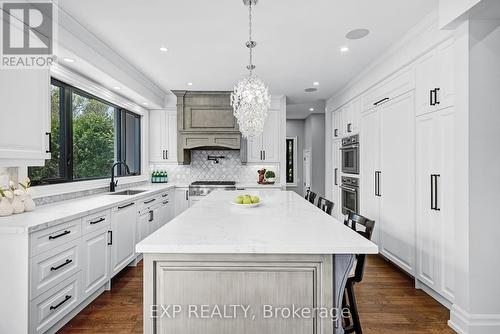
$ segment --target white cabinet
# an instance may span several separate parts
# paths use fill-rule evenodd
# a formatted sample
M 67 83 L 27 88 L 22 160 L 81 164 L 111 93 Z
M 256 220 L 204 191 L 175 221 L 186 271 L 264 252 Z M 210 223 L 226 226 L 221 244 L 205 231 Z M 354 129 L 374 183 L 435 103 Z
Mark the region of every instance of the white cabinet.
M 149 112 L 150 132 L 150 162 L 177 162 L 177 116 L 176 111 L 164 110 L 152 110 Z
M 286 143 L 280 143 L 280 112 L 277 110 L 269 110 L 265 125 L 263 134 L 248 141 L 248 162 L 265 162 L 280 163 L 280 147 Z
M 0 100 L 2 104 L 0 112 L 0 118 L 3 124 L 0 134 L 0 166 L 35 165 L 43 166 L 46 159 L 50 159 L 50 131 L 50 76 L 48 70 L 0 70 Z
M 342 130 L 342 118 L 344 110 L 344 108 L 341 108 L 333 112 L 332 121 L 332 133 L 333 139 L 338 139 L 342 138 L 343 133 Z
M 83 297 L 86 298 L 88 297 L 103 285 L 110 279 L 110 233 L 107 228 L 108 226 L 104 226 L 104 228 L 87 234 L 82 237 L 82 259 L 84 271 L 83 272 Z
M 162 195 L 161 199 L 162 201 L 160 206 L 159 217 L 159 224 L 158 228 L 159 228 L 171 221 L 175 216 L 175 206 L 174 195 L 170 191 Z
M 180 214 L 189 208 L 190 199 L 189 196 L 189 192 L 188 188 L 176 188 L 175 191 L 175 216 L 179 215 Z
M 338 140 L 334 140 L 332 146 L 333 185 L 332 200 L 334 206 L 332 212 L 332 216 L 342 221 L 341 204 L 341 194 L 340 190 L 341 178 L 341 155 L 340 151 L 341 145 L 341 139 Z
M 415 121 L 413 92 L 409 92 L 387 102 L 364 114 L 362 118 L 361 154 L 362 168 L 361 213 L 369 218 L 374 219 L 377 230 L 374 240 L 378 243 L 381 254 L 385 256 L 410 274 L 414 274 L 414 242 L 415 234 L 414 203 L 415 176 L 414 157 L 414 125 Z
M 454 39 L 449 39 L 417 60 L 416 65 L 416 101 L 417 109 L 416 114 L 421 115 L 446 108 L 454 104 L 454 87 L 455 83 L 454 72 Z
M 455 133 L 454 129 L 455 117 L 454 109 L 451 107 L 446 109 L 417 117 L 416 145 L 417 202 L 417 279 L 431 288 L 452 303 L 454 297 L 455 277 L 454 273 L 455 251 L 454 186 L 454 175 Z
M 359 132 L 359 128 L 361 109 L 361 99 L 358 98 L 350 102 L 336 112 L 334 124 L 334 138 L 336 133 L 338 135 L 335 137 L 343 137 L 352 135 Z M 336 128 L 338 132 L 335 132 Z
M 137 215 L 135 203 L 131 202 L 132 203 L 125 204 L 113 209 L 111 216 L 111 252 L 111 276 L 113 276 L 135 259 L 136 231 L 136 225 Z

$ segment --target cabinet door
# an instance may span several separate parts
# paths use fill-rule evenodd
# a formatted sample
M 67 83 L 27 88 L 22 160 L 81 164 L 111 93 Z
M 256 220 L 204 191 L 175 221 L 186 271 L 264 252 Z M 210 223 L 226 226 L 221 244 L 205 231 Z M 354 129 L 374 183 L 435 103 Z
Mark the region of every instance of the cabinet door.
M 436 105 L 436 109 L 444 109 L 454 105 L 455 93 L 455 89 L 454 44 L 454 39 L 450 39 L 439 46 L 436 51 L 438 86 L 439 90 L 436 97 L 438 104 Z
M 151 223 L 149 233 L 148 235 L 154 232 L 159 229 L 162 223 L 162 213 L 161 206 L 157 206 L 153 209 L 152 210 L 152 216 L 153 220 Z
M 455 140 L 455 116 L 454 109 L 450 107 L 441 111 L 437 115 L 437 128 L 439 129 L 437 141 L 439 144 L 439 153 L 436 159 L 439 163 L 438 170 L 439 176 L 437 182 L 437 205 L 440 211 L 436 211 L 438 215 L 440 230 L 439 248 L 440 260 L 440 266 L 439 270 L 440 276 L 441 293 L 444 297 L 453 302 L 454 298 L 455 284 L 455 265 L 456 261 L 455 226 L 455 207 L 454 203 L 455 189 L 455 153 L 456 149 Z
M 333 135 L 334 139 L 343 137 L 342 136 L 342 116 L 343 110 L 341 109 L 334 111 L 333 116 Z
M 170 111 L 166 113 L 166 118 L 167 128 L 165 136 L 165 150 L 166 160 L 172 162 L 177 162 L 177 116 L 176 112 Z
M 189 208 L 189 192 L 187 188 L 177 188 L 179 189 L 175 189 L 175 214 L 176 216 L 180 214 Z
M 268 114 L 264 129 L 263 136 L 262 144 L 263 150 L 263 160 L 267 162 L 273 162 L 280 163 L 280 147 L 286 143 L 280 143 L 280 115 L 279 111 L 270 110 Z
M 110 256 L 109 233 L 107 229 L 103 229 L 84 235 L 82 239 L 83 263 L 83 297 L 86 298 L 107 282 L 110 278 Z
M 334 208 L 332 214 L 335 218 L 340 219 L 341 217 L 340 189 L 341 177 L 340 172 L 341 174 L 340 163 L 340 154 L 341 140 L 335 140 L 332 145 L 333 175 L 333 190 L 332 201 L 334 204 Z
M 30 161 L 31 166 L 38 165 L 43 166 L 46 159 L 50 159 L 49 147 L 50 119 L 50 76 L 48 70 L 0 70 L 0 100 L 2 104 L 0 112 L 3 127 L 0 133 L 0 166 L 10 166 L 24 160 Z
M 126 205 L 113 209 L 111 220 L 112 239 L 111 256 L 111 271 L 113 276 L 130 263 L 135 258 L 136 232 L 136 228 L 137 214 L 135 205 L 127 206 Z
M 380 160 L 381 172 L 379 184 L 380 206 L 380 239 L 381 253 L 390 259 L 410 274 L 414 274 L 415 214 L 414 206 L 415 194 L 415 167 L 414 163 L 415 127 L 414 100 L 412 91 L 388 102 L 380 108 Z
M 140 215 L 138 219 L 138 227 L 137 232 L 138 238 L 137 243 L 139 243 L 140 242 L 150 234 L 151 224 L 152 226 L 151 219 L 151 215 L 148 211 L 147 213 Z
M 416 67 L 416 115 L 422 115 L 434 111 L 436 107 L 431 105 L 431 91 L 438 87 L 437 76 L 437 70 L 436 51 L 432 50 L 417 60 Z
M 248 160 L 247 162 L 261 162 L 263 158 L 263 136 L 261 135 L 247 140 Z
M 351 126 L 350 128 L 352 133 L 357 133 L 359 132 L 360 122 L 360 118 L 362 106 L 362 102 L 360 97 L 351 103 L 351 121 L 350 119 Z
M 431 209 L 431 175 L 437 173 L 437 161 L 439 149 L 437 145 L 435 114 L 431 113 L 417 117 L 416 122 L 416 214 L 417 223 L 416 225 L 417 239 L 417 266 L 416 274 L 417 278 L 433 289 L 437 289 L 438 280 L 436 278 L 438 271 L 438 256 L 437 244 L 439 237 L 440 229 L 436 227 L 437 220 L 436 211 Z
M 165 111 L 161 110 L 151 110 L 149 113 L 149 123 L 150 139 L 149 143 L 150 147 L 150 160 L 153 162 L 163 162 L 165 159 L 165 134 L 166 118 Z
M 361 165 L 360 176 L 361 180 L 360 191 L 360 214 L 375 221 L 375 225 L 372 240 L 375 243 L 379 244 L 379 232 L 381 223 L 379 219 L 379 197 L 376 196 L 376 182 L 375 184 L 376 172 L 380 169 L 379 160 L 380 138 L 380 119 L 378 109 L 374 109 L 363 114 L 361 118 L 360 139 L 360 159 Z
M 351 103 L 349 103 L 342 109 L 341 113 L 342 117 L 341 128 L 341 137 L 348 136 L 352 133 L 352 107 Z

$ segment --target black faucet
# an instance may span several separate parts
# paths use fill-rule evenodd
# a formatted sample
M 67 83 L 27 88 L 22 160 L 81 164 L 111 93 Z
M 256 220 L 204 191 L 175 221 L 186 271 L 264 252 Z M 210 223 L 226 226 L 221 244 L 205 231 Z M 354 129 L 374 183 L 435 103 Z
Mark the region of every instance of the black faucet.
M 130 174 L 130 171 L 128 165 L 124 162 L 119 161 L 114 164 L 113 165 L 111 169 L 111 177 L 110 188 L 110 192 L 115 192 L 115 189 L 118 183 L 118 180 L 115 181 L 114 178 L 115 176 L 114 171 L 116 166 L 122 164 L 124 165 L 127 173 Z

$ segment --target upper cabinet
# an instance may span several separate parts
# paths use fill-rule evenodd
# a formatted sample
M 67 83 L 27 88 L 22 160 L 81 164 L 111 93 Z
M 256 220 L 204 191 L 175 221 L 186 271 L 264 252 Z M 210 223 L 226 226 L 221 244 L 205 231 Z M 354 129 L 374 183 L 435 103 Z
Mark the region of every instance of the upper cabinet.
M 343 127 L 342 126 L 342 120 L 344 111 L 344 107 L 339 109 L 333 112 L 332 123 L 333 121 L 332 128 L 333 134 L 333 139 L 339 139 L 341 138 L 343 133 L 342 132 Z
M 150 129 L 150 162 L 177 162 L 177 120 L 176 109 L 172 110 L 151 110 L 149 115 Z
M 416 84 L 417 90 L 416 94 L 417 106 L 416 114 L 421 115 L 446 108 L 450 106 L 454 105 L 454 49 L 454 39 L 449 39 L 417 60 L 416 67 Z
M 263 134 L 248 141 L 248 162 L 259 162 L 280 163 L 280 145 L 285 143 L 280 142 L 280 110 L 269 110 L 265 125 Z
M 0 166 L 13 166 L 20 165 L 43 166 L 46 159 L 50 159 L 52 144 L 58 138 L 52 138 L 50 123 L 50 76 L 48 70 L 0 70 L 0 100 L 2 104 L 0 114 L 2 120 L 6 122 L 0 132 Z

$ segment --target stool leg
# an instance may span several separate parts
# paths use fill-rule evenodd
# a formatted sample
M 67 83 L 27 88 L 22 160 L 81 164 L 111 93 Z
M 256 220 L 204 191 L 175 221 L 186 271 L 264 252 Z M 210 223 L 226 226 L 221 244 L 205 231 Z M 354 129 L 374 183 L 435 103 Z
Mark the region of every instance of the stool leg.
M 357 334 L 362 334 L 362 330 L 360 322 L 359 317 L 356 301 L 354 290 L 354 285 L 355 284 L 351 283 L 346 286 L 346 287 L 348 294 L 350 310 L 352 318 L 354 331 Z
M 342 306 L 343 310 L 345 308 L 347 308 L 350 310 L 349 304 L 348 306 L 347 302 L 346 291 L 344 289 L 343 297 Z M 344 326 L 345 331 L 347 328 L 351 327 L 351 324 L 350 317 L 346 317 L 344 319 L 343 317 Z

